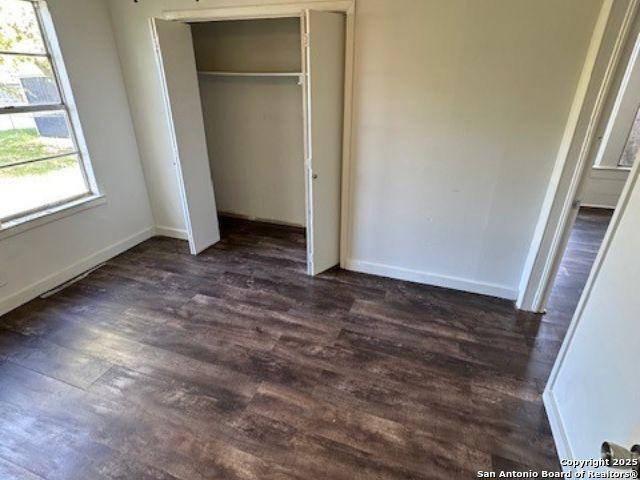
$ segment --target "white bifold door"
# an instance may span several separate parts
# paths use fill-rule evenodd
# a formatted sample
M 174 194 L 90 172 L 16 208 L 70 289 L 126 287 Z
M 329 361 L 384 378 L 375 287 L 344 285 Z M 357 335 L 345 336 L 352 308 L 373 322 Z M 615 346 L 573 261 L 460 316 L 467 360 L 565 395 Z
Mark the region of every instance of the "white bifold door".
M 338 264 L 340 260 L 340 221 L 343 121 L 344 109 L 345 15 L 338 13 L 307 10 L 302 20 L 304 25 L 304 72 L 306 76 L 304 95 L 306 125 L 305 142 L 307 172 L 307 232 L 308 272 L 313 275 L 320 273 Z
M 301 19 L 303 26 L 303 90 L 307 208 L 306 217 L 308 260 L 308 274 L 316 275 L 340 263 L 341 184 L 343 136 L 345 44 L 345 16 L 336 12 L 306 11 Z M 155 40 L 161 82 L 165 98 L 169 131 L 171 136 L 192 253 L 196 254 L 219 240 L 218 222 L 207 149 L 197 73 L 190 26 L 184 23 L 152 19 L 152 28 Z
M 220 240 L 218 221 L 206 141 L 194 51 L 190 26 L 184 23 L 152 19 L 152 27 L 157 53 L 158 64 L 165 101 L 168 125 L 173 148 L 191 253 L 195 255 Z

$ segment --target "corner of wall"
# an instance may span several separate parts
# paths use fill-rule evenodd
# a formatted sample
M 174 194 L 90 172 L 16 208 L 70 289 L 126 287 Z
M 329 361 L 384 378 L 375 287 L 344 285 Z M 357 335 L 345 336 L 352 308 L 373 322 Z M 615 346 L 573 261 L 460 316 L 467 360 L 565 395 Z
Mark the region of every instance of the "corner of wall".
M 140 146 L 139 137 L 132 113 L 132 105 L 130 97 L 129 90 L 124 73 L 124 65 L 115 29 L 113 11 L 110 0 L 106 0 L 105 5 L 111 37 L 117 60 L 119 67 L 119 76 L 125 92 L 125 96 L 127 103 L 127 110 L 135 142 L 138 160 L 142 174 L 143 180 L 144 192 L 147 199 L 148 210 L 150 218 L 154 225 L 157 224 L 149 191 L 148 184 L 148 177 L 142 157 Z

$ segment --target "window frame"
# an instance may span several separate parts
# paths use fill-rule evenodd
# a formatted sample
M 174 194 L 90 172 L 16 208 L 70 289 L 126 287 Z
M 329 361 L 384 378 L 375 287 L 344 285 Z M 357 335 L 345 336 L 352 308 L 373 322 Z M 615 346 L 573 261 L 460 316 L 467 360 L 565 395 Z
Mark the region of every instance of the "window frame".
M 3 169 L 70 156 L 76 156 L 88 192 L 43 205 L 4 218 L 0 218 L 0 239 L 4 237 L 1 233 L 28 222 L 43 223 L 42 218 L 50 215 L 59 218 L 66 216 L 63 212 L 68 208 L 72 212 L 84 210 L 82 206 L 86 203 L 88 208 L 94 205 L 101 205 L 105 201 L 95 201 L 103 198 L 95 178 L 68 76 L 65 67 L 56 33 L 46 0 L 17 0 L 30 4 L 34 12 L 44 48 L 43 53 L 0 50 L 1 55 L 45 58 L 49 61 L 60 103 L 0 107 L 0 116 L 25 113 L 58 112 L 64 114 L 73 150 L 60 154 L 15 162 L 2 166 Z
M 621 160 L 633 130 L 635 120 L 639 113 L 640 103 L 640 45 L 637 41 L 638 35 L 637 27 L 634 27 L 634 31 L 630 36 L 624 47 L 625 52 L 615 68 L 613 83 L 605 101 L 605 109 L 599 121 L 597 138 L 591 147 L 590 159 L 594 170 L 607 170 L 630 171 L 632 167 L 621 165 Z
M 621 154 L 616 164 L 616 169 L 629 169 L 629 170 L 633 167 L 633 163 L 630 165 L 626 165 L 622 163 L 623 157 L 626 151 L 627 147 L 631 141 L 632 136 L 636 130 L 635 128 L 640 119 L 640 106 L 639 104 L 637 109 L 636 107 L 636 113 L 632 121 L 625 141 L 623 145 Z M 635 155 L 637 156 L 638 151 Z

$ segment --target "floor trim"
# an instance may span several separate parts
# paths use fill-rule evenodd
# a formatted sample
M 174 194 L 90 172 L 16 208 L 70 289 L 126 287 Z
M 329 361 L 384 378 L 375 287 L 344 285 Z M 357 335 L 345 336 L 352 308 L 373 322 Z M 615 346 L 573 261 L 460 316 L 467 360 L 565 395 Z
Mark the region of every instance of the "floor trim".
M 283 220 L 274 219 L 259 217 L 254 216 L 223 211 L 218 211 L 218 217 L 226 217 L 230 218 L 243 220 L 269 224 L 283 226 L 295 227 L 296 228 L 305 229 L 305 224 L 303 223 L 291 222 Z
M 543 401 L 552 433 L 558 456 L 559 459 L 573 460 L 574 458 L 562 419 L 554 394 L 551 390 L 545 390 L 543 394 Z M 572 469 L 563 465 L 563 472 L 570 472 Z
M 84 258 L 73 264 L 46 277 L 41 280 L 30 285 L 4 299 L 0 300 L 0 316 L 16 308 L 46 292 L 70 280 L 78 275 L 95 266 L 108 260 L 117 255 L 154 236 L 157 230 L 153 227 L 149 227 Z
M 156 226 L 155 231 L 156 235 L 172 238 L 184 240 L 188 240 L 188 233 L 186 229 L 181 229 L 172 227 L 162 226 Z
M 485 282 L 479 282 L 462 278 L 436 274 L 431 273 L 360 260 L 348 259 L 345 265 L 345 269 L 363 273 L 376 275 L 442 287 L 468 292 L 486 295 L 512 300 L 516 300 L 518 292 L 514 289 L 507 286 Z

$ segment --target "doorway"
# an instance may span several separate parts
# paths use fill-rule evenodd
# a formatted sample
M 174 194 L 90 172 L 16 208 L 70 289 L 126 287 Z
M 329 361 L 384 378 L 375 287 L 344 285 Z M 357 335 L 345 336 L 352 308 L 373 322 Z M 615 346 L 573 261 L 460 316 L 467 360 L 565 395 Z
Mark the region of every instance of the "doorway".
M 348 118 L 349 102 L 345 97 L 351 82 L 347 36 L 349 24 L 346 12 L 304 10 L 297 14 L 259 15 L 251 11 L 229 18 L 227 9 L 212 9 L 207 17 L 190 18 L 189 11 L 178 21 L 175 12 L 166 15 L 172 20 L 152 19 L 152 28 L 157 49 L 158 66 L 166 98 L 168 123 L 174 137 L 178 178 L 181 185 L 192 253 L 197 254 L 219 240 L 218 214 L 306 228 L 307 272 L 313 276 L 341 263 L 345 216 L 344 192 L 348 185 L 347 147 L 350 134 Z M 184 109 L 185 97 L 189 97 L 190 109 Z
M 221 238 L 225 238 L 224 224 L 229 224 L 229 219 L 244 220 L 294 227 L 306 230 L 305 144 L 303 122 L 303 84 L 300 17 L 190 23 L 193 41 L 209 161 L 216 200 L 217 214 L 221 224 Z
M 639 55 L 640 21 L 638 17 L 638 2 L 621 3 L 604 5 L 599 22 L 599 26 L 594 32 L 581 80 L 554 169 L 521 280 L 516 307 L 530 312 L 544 313 L 553 290 L 576 220 L 585 211 L 583 207 L 605 209 L 613 212 L 611 224 L 616 225 L 616 212 L 624 202 L 631 178 L 633 158 L 637 152 L 639 122 L 635 121 L 640 103 L 640 68 Z
M 566 247 L 549 293 L 546 308 L 548 315 L 562 319 L 567 326 L 573 315 L 606 234 L 609 225 L 640 150 L 640 23 L 637 18 L 624 48 L 620 63 L 614 74 L 612 88 L 604 103 L 601 119 L 597 127 L 596 139 L 589 152 L 589 168 L 582 182 L 577 198 L 575 219 L 572 223 Z

